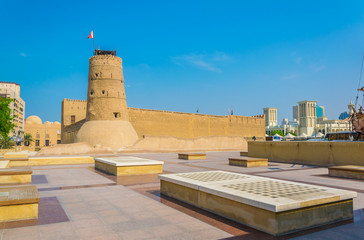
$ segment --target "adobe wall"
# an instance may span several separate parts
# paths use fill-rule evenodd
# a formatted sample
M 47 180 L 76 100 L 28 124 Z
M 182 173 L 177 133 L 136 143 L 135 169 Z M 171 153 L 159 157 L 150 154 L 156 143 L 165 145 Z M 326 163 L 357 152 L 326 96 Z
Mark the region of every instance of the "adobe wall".
M 264 140 L 265 134 L 265 123 L 264 117 L 226 116 L 221 116 L 198 114 L 185 113 L 144 109 L 134 108 L 128 108 L 128 110 L 130 121 L 138 135 L 139 139 L 148 136 L 172 137 L 189 139 L 201 137 L 220 136 L 240 136 L 250 138 L 254 136 L 258 139 Z
M 86 100 L 81 100 L 63 99 L 62 103 L 62 107 L 61 120 L 62 128 L 65 126 L 71 125 L 71 116 L 74 115 L 75 117 L 75 122 L 77 122 L 86 118 L 86 114 L 87 102 Z
M 274 142 L 257 141 L 253 142 L 248 142 L 248 157 L 260 157 L 267 158 L 271 161 L 273 161 L 296 164 L 314 165 L 323 166 L 346 165 L 359 165 L 364 166 L 364 142 L 333 142 L 329 141 L 315 142 Z
M 137 149 L 144 149 L 150 151 L 156 150 L 166 151 L 168 150 L 179 149 L 179 146 L 184 146 L 184 149 L 199 150 L 244 149 L 247 147 L 247 140 L 249 140 L 254 136 L 259 140 L 265 139 L 265 123 L 264 116 L 261 115 L 253 117 L 237 116 L 221 116 L 198 114 L 153 110 L 134 108 L 128 108 L 128 113 L 130 122 L 139 136 L 139 141 L 128 150 Z M 75 115 L 77 119 L 86 116 L 86 101 L 73 101 L 65 99 L 62 103 L 62 143 L 74 143 L 77 132 L 85 122 L 85 119 L 70 125 L 70 116 Z
M 82 126 L 86 121 L 86 119 L 84 119 L 82 120 L 70 125 L 62 127 L 61 136 L 61 143 L 64 144 L 75 143 L 75 138 L 77 133 Z

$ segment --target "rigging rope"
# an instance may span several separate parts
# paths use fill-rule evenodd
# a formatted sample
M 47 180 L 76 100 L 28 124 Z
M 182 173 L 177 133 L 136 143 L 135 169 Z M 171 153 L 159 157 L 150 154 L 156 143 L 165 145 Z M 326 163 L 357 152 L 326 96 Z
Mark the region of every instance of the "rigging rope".
M 360 89 L 361 84 L 362 74 L 364 59 L 364 52 L 363 55 L 362 62 L 361 66 L 360 75 L 358 87 L 357 89 Z M 361 91 L 357 90 L 357 94 L 355 104 L 355 109 L 357 108 L 357 104 L 359 96 L 359 92 Z M 363 99 L 363 105 L 364 103 L 364 97 Z

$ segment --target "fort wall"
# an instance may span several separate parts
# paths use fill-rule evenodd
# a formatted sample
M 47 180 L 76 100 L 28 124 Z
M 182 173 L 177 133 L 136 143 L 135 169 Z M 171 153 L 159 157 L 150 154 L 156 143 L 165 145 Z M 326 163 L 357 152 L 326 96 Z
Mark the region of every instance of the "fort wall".
M 75 139 L 77 134 L 79 130 L 86 121 L 86 119 L 83 119 L 73 124 L 71 124 L 67 126 L 62 126 L 61 137 L 61 143 L 64 144 L 75 143 Z
M 265 134 L 265 124 L 264 115 L 259 115 L 252 117 L 230 115 L 228 116 L 222 116 L 199 114 L 154 110 L 135 108 L 128 108 L 128 112 L 129 120 L 138 135 L 139 141 L 135 144 L 134 148 L 138 149 L 153 150 L 176 150 L 183 145 L 185 149 L 196 150 L 202 150 L 241 149 L 245 149 L 247 145 L 247 140 L 251 140 L 254 135 L 257 140 L 264 140 Z M 77 133 L 85 122 L 87 101 L 71 100 L 65 99 L 62 103 L 62 143 L 74 143 Z M 70 124 L 71 115 L 75 115 L 77 120 L 83 116 L 85 118 L 75 123 Z
M 62 108 L 61 119 L 62 129 L 66 126 L 70 125 L 86 118 L 86 114 L 87 102 L 86 100 L 81 100 L 63 99 L 62 104 Z M 74 115 L 74 121 L 73 119 L 72 115 L 73 117 Z
M 265 136 L 265 128 L 264 117 L 251 117 L 228 115 L 230 116 L 222 116 L 198 114 L 176 112 L 153 110 L 134 108 L 128 108 L 129 118 L 140 139 L 146 136 L 172 137 L 190 139 L 201 137 L 222 136 L 240 136 L 250 138 L 254 136 L 258 139 L 260 138 L 263 140 Z

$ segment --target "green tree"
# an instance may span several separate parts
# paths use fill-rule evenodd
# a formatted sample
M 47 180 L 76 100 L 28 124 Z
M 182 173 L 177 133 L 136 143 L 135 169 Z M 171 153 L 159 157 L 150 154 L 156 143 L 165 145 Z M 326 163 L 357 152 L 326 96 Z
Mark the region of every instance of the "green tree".
M 30 133 L 26 133 L 24 136 L 24 142 L 25 146 L 29 146 L 31 142 L 33 142 L 34 141 L 31 134 Z
M 292 136 L 298 136 L 293 132 L 295 131 L 291 130 L 290 134 L 294 135 Z
M 3 140 L 8 139 L 6 138 L 9 134 L 11 130 L 12 131 L 14 128 L 13 120 L 14 116 L 12 116 L 12 113 L 10 108 L 9 105 L 13 100 L 14 99 L 4 98 L 0 98 L 0 134 Z
M 284 136 L 284 133 L 280 130 L 273 130 L 270 134 L 270 136 L 272 136 L 276 134 L 281 135 L 279 136 Z
M 15 142 L 7 135 L 3 136 L 0 136 L 0 147 L 3 149 L 7 149 L 12 148 L 15 144 Z

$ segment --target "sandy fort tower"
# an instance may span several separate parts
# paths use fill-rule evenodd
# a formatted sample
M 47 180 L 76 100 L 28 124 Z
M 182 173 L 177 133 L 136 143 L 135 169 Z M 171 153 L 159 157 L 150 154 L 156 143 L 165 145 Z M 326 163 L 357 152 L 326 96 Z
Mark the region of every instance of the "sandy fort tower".
M 115 150 L 119 148 L 130 146 L 134 144 L 138 138 L 137 134 L 129 121 L 124 85 L 122 65 L 122 59 L 116 56 L 116 51 L 95 50 L 95 55 L 89 59 L 88 89 L 87 96 L 87 106 L 86 121 L 80 129 L 76 136 L 76 142 L 87 142 L 92 145 L 101 144 L 99 145 L 110 147 Z

